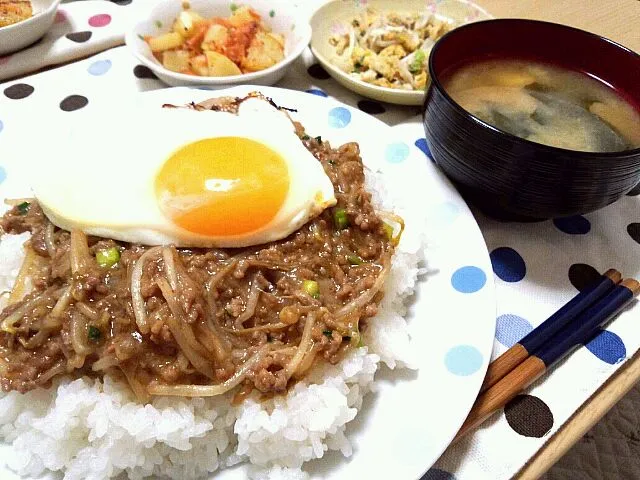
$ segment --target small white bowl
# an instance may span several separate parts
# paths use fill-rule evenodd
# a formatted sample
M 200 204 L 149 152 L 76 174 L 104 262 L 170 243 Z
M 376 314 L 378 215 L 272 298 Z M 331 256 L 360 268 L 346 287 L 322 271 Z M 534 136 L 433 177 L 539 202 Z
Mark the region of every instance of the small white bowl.
M 311 29 L 306 15 L 301 15 L 300 8 L 289 2 L 266 0 L 231 1 L 227 0 L 189 0 L 191 10 L 206 18 L 231 16 L 231 5 L 247 5 L 259 13 L 264 23 L 276 33 L 282 33 L 285 38 L 285 58 L 280 62 L 264 70 L 245 74 L 221 77 L 208 77 L 184 74 L 171 71 L 165 68 L 156 60 L 148 46 L 142 37 L 146 35 L 157 35 L 169 31 L 176 17 L 182 10 L 183 0 L 164 0 L 145 14 L 146 19 L 138 23 L 125 34 L 125 42 L 140 62 L 148 67 L 164 82 L 171 86 L 202 86 L 217 88 L 241 84 L 272 85 L 282 78 L 293 61 L 300 56 L 311 40 Z
M 31 0 L 33 13 L 33 16 L 23 21 L 0 28 L 0 56 L 17 51 L 32 44 L 42 37 L 51 27 L 54 21 L 57 10 L 61 0 Z
M 488 12 L 472 2 L 464 0 L 442 0 L 437 2 L 421 0 L 369 0 L 361 5 L 358 1 L 333 0 L 325 4 L 315 12 L 311 19 L 311 24 L 313 31 L 311 43 L 311 50 L 319 62 L 336 81 L 345 87 L 363 96 L 389 103 L 405 105 L 422 105 L 424 98 L 424 91 L 414 90 L 404 90 L 378 86 L 360 80 L 345 72 L 331 62 L 335 50 L 329 43 L 329 39 L 339 24 L 349 24 L 353 18 L 359 15 L 363 8 L 371 8 L 381 13 L 388 12 L 409 13 L 425 11 L 429 4 L 433 4 L 436 17 L 452 21 L 457 25 L 493 18 Z

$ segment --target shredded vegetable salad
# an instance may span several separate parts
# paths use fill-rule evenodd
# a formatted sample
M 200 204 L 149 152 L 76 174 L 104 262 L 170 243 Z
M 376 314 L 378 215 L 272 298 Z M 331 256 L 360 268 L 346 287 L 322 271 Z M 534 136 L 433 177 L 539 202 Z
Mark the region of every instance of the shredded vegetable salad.
M 391 12 L 379 13 L 371 9 L 367 9 L 347 25 L 342 24 L 336 27 L 329 40 L 336 53 L 333 63 L 354 77 L 365 82 L 384 87 L 409 90 L 419 90 L 425 87 L 427 80 L 427 62 L 429 54 L 436 41 L 455 26 L 452 23 L 438 18 L 430 12 L 406 14 Z

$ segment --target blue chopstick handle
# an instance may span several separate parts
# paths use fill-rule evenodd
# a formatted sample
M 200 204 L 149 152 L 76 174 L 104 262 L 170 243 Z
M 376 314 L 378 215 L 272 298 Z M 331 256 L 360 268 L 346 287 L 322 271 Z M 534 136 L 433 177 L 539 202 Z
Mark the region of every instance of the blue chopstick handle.
M 633 297 L 631 290 L 619 284 L 610 293 L 576 317 L 574 321 L 565 326 L 554 338 L 550 339 L 544 347 L 532 353 L 544 362 L 547 368 L 570 352 L 573 347 L 586 343 L 598 332 L 600 326 L 621 310 Z
M 600 280 L 578 294 L 566 304 L 531 332 L 518 342 L 521 345 L 531 354 L 546 344 L 559 331 L 579 314 L 603 296 L 616 285 L 609 277 L 603 275 Z

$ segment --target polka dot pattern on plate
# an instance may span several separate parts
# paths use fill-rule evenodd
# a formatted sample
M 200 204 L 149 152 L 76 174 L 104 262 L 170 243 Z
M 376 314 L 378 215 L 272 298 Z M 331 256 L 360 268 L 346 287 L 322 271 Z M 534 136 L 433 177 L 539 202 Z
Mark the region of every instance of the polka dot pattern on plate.
M 618 363 L 626 358 L 626 348 L 624 343 L 620 337 L 616 334 L 607 330 L 603 330 L 584 346 L 598 358 L 604 362 L 612 365 Z
M 88 23 L 91 27 L 102 27 L 106 26 L 111 22 L 112 18 L 109 14 L 98 14 L 89 18 Z
M 577 263 L 570 266 L 568 274 L 569 282 L 579 291 L 581 291 L 588 287 L 600 279 L 601 275 L 595 268 L 587 264 Z
M 387 162 L 396 164 L 405 161 L 408 157 L 410 152 L 409 147 L 406 143 L 400 142 L 395 142 L 387 146 L 385 150 L 385 158 Z
M 2 121 L 0 119 L 0 131 L 1 133 L 4 128 L 4 125 Z
M 577 235 L 584 235 L 588 233 L 591 229 L 591 224 L 588 219 L 580 215 L 576 215 L 576 216 L 554 219 L 553 222 L 556 227 L 561 231 L 568 234 Z
M 486 274 L 479 268 L 475 266 L 465 266 L 456 270 L 451 277 L 451 283 L 454 289 L 462 293 L 474 293 L 480 290 L 486 283 Z
M 322 97 L 328 97 L 328 94 L 324 91 L 320 89 L 314 88 L 310 88 L 312 89 L 307 89 L 306 92 L 307 93 Z
M 8 99 L 16 100 L 23 99 L 30 96 L 34 91 L 34 87 L 28 84 L 24 83 L 18 83 L 8 87 L 4 89 L 4 94 Z
M 629 235 L 635 242 L 640 243 L 640 223 L 630 223 L 627 227 L 627 232 Z
M 6 178 L 6 173 L 5 169 L 1 166 L 0 167 L 0 183 L 2 183 Z
M 330 76 L 323 67 L 319 64 L 312 64 L 312 65 L 308 67 L 307 71 L 310 76 L 316 79 L 323 80 L 329 79 L 331 77 Z
M 386 110 L 382 104 L 376 101 L 368 100 L 360 100 L 357 104 L 358 108 L 362 111 L 369 114 L 376 115 L 385 113 Z
M 71 33 L 65 35 L 66 38 L 74 42 L 79 43 L 83 43 L 88 41 L 92 36 L 92 32 L 90 31 L 83 31 L 79 32 L 75 32 Z
M 440 227 L 449 225 L 455 221 L 460 215 L 460 209 L 458 205 L 451 201 L 448 201 L 432 206 L 428 214 L 429 225 L 440 226 Z
M 335 107 L 330 110 L 328 116 L 328 123 L 330 127 L 335 128 L 345 128 L 351 121 L 351 112 L 347 108 L 341 107 Z
M 106 59 L 104 60 L 99 60 L 92 63 L 87 69 L 88 73 L 94 76 L 99 76 L 103 75 L 109 71 L 112 65 L 111 60 Z
M 478 371 L 482 365 L 483 358 L 482 355 L 476 347 L 469 345 L 460 345 L 449 349 L 445 355 L 445 365 L 448 371 L 457 376 L 468 376 Z
M 525 319 L 515 314 L 504 314 L 497 317 L 495 337 L 500 343 L 509 348 L 520 341 L 525 336 L 533 330 L 533 326 Z
M 79 95 L 71 95 L 63 99 L 60 103 L 60 109 L 66 112 L 70 112 L 73 111 L 78 110 L 85 107 L 88 103 L 88 99 L 86 97 Z
M 526 274 L 526 265 L 522 257 L 515 249 L 508 247 L 500 247 L 493 250 L 490 254 L 491 263 L 495 274 L 503 281 L 512 283 L 522 280 Z
M 136 65 L 133 70 L 133 73 L 136 78 L 143 79 L 156 79 L 157 77 L 147 66 L 141 65 Z
M 509 426 L 517 433 L 523 436 L 528 437 L 540 438 L 545 436 L 552 429 L 554 422 L 553 414 L 550 409 L 544 401 L 535 396 L 522 394 L 517 396 L 509 402 L 507 404 L 504 409 L 504 413 Z
M 446 471 L 436 468 L 431 468 L 422 476 L 420 480 L 456 480 L 456 477 L 452 474 Z
M 431 158 L 432 158 L 432 155 L 425 138 L 421 138 L 415 141 L 415 146 L 419 148 L 424 154 Z

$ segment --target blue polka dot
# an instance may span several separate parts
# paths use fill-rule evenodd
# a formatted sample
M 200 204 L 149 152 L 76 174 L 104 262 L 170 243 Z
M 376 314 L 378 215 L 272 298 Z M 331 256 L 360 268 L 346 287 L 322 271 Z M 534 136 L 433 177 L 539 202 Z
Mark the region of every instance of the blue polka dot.
M 306 90 L 306 93 L 322 97 L 328 97 L 328 94 L 322 90 L 321 89 L 317 89 L 314 88 Z
M 350 123 L 351 119 L 351 112 L 347 109 L 343 107 L 335 107 L 329 111 L 328 118 L 328 122 L 330 127 L 335 128 L 344 128 Z
M 404 161 L 408 157 L 409 153 L 409 146 L 402 142 L 397 142 L 388 145 L 385 150 L 385 156 L 386 160 L 390 163 L 400 163 Z
M 105 59 L 106 60 L 101 60 L 94 62 L 89 66 L 87 70 L 89 74 L 96 76 L 102 75 L 109 71 L 112 65 L 111 60 Z
M 5 169 L 1 166 L 0 167 L 0 183 L 2 183 L 6 178 L 6 173 Z
M 420 480 L 456 480 L 456 477 L 452 474 L 443 470 L 436 468 L 431 468 L 422 476 Z
M 430 225 L 435 226 L 440 226 L 440 227 L 449 225 L 454 222 L 460 213 L 460 207 L 452 202 L 448 201 L 432 206 L 429 211 L 427 217 Z
M 522 257 L 513 249 L 509 247 L 501 247 L 493 250 L 490 254 L 491 263 L 495 274 L 501 279 L 506 282 L 517 282 L 523 279 L 526 274 L 526 266 Z
M 588 350 L 601 360 L 611 365 L 621 362 L 626 356 L 626 348 L 621 338 L 614 333 L 603 329 L 598 335 L 585 345 Z
M 450 349 L 445 355 L 445 363 L 447 370 L 455 375 L 462 376 L 468 376 L 478 371 L 481 367 L 483 358 L 481 353 L 475 347 L 468 345 L 460 345 Z
M 4 125 L 2 121 L 0 121 L 0 131 L 1 133 L 4 127 Z
M 502 314 L 497 319 L 495 337 L 500 343 L 509 348 L 522 339 L 522 338 L 533 330 L 533 326 L 525 319 L 513 314 Z
M 433 157 L 430 150 L 425 138 L 421 138 L 415 141 L 415 146 L 419 148 L 423 153 L 431 159 L 433 159 Z
M 454 272 L 451 278 L 451 285 L 458 291 L 464 293 L 474 293 L 481 289 L 486 284 L 486 275 L 480 268 L 473 266 L 466 266 L 460 268 Z
M 582 235 L 586 234 L 590 231 L 591 227 L 590 221 L 581 215 L 571 216 L 572 217 L 558 218 L 553 220 L 554 225 L 561 231 L 568 234 L 577 235 Z

